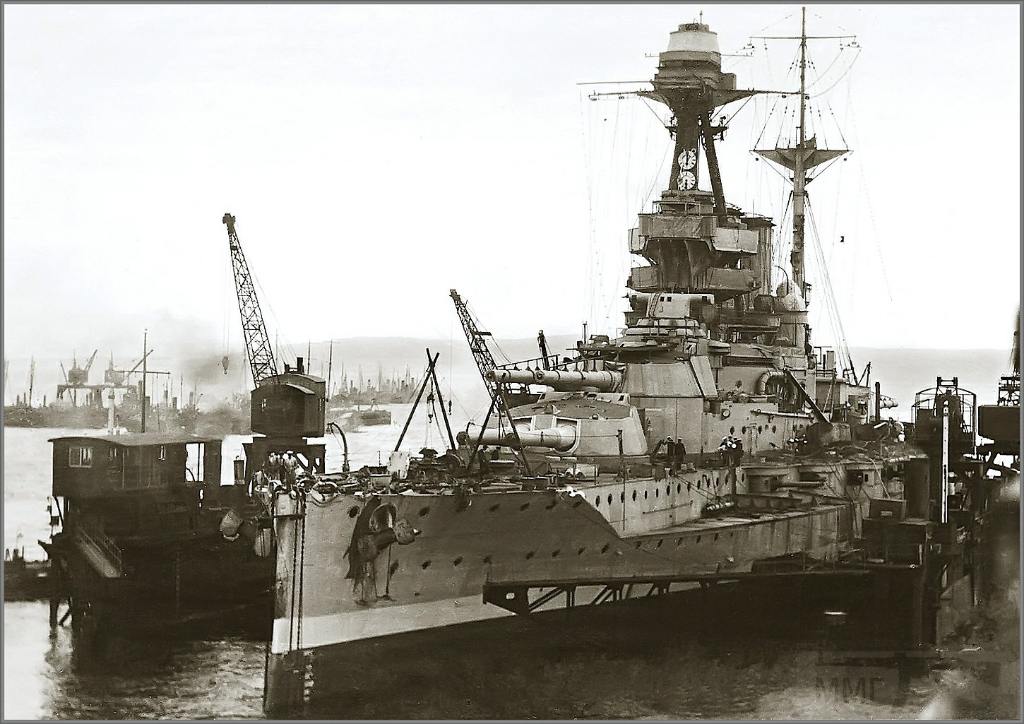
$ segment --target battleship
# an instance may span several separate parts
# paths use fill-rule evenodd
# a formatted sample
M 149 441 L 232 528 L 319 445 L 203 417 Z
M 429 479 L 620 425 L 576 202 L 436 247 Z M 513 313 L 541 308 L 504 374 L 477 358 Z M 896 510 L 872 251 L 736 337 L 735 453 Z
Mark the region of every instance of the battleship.
M 976 404 L 956 383 L 942 380 L 914 403 L 916 427 L 882 416 L 892 403 L 848 357 L 812 344 L 808 319 L 810 291 L 805 262 L 808 175 L 848 152 L 822 147 L 804 132 L 807 30 L 801 27 L 799 115 L 795 144 L 755 149 L 760 157 L 788 172 L 791 183 L 792 235 L 786 278 L 776 285 L 774 221 L 726 202 L 717 150 L 729 124 L 715 120 L 719 108 L 765 91 L 737 89 L 735 75 L 723 72 L 716 33 L 700 21 L 672 31 L 650 87 L 638 93 L 669 108 L 674 149 L 668 187 L 628 236 L 629 251 L 644 261 L 629 272 L 624 330 L 618 336 L 590 335 L 565 355 L 549 354 L 540 336 L 541 357 L 498 366 L 465 301 L 454 289 L 450 294 L 492 403 L 483 424 L 460 432 L 443 464 L 392 453 L 388 477 L 320 476 L 303 486 L 267 485 L 277 547 L 273 630 L 267 661 L 263 708 L 270 715 L 303 710 L 342 692 L 359 646 L 516 615 L 662 595 L 728 581 L 784 580 L 788 577 L 871 580 L 875 602 L 912 601 L 895 634 L 909 647 L 936 641 L 937 598 L 924 601 L 921 590 L 940 593 L 956 579 L 947 559 L 983 516 L 985 497 L 974 458 L 957 466 L 949 462 L 971 454 Z M 910 444 L 914 428 L 921 430 L 920 445 Z

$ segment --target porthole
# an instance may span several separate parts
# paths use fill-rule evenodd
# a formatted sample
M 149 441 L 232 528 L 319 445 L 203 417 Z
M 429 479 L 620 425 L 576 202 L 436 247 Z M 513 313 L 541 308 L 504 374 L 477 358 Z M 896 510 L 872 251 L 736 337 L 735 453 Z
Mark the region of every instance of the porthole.
M 430 508 L 431 507 L 428 506 L 421 508 L 418 513 L 420 517 L 423 517 L 430 513 Z
M 695 543 L 700 543 L 701 541 L 701 536 L 697 536 L 695 540 Z
M 586 548 L 587 547 L 583 546 L 577 549 L 577 555 L 581 555 L 585 552 Z
M 734 434 L 735 432 L 735 427 L 733 426 L 731 427 L 730 428 L 730 434 Z
M 422 568 L 425 569 L 429 568 L 431 564 L 431 560 L 425 560 L 421 565 Z
M 692 488 L 692 481 L 689 481 L 689 479 L 686 483 L 686 487 L 688 492 L 691 492 Z
M 658 540 L 656 545 L 655 547 L 656 549 L 660 549 L 662 546 L 664 542 L 663 538 L 662 540 Z
M 681 484 L 677 483 L 676 490 L 677 494 L 681 492 Z
M 492 561 L 492 557 L 491 555 L 487 555 L 482 559 L 484 564 L 490 564 Z
M 636 549 L 640 549 L 642 546 L 642 541 L 637 541 L 635 545 Z
M 714 541 L 717 541 L 719 538 L 719 534 L 717 533 L 715 534 L 714 535 Z
M 351 506 L 348 511 L 348 516 L 351 518 L 355 518 L 359 513 L 359 506 Z
M 623 492 L 621 493 L 620 494 L 620 503 L 624 503 L 625 499 L 625 493 Z
M 655 490 L 655 494 L 656 498 L 659 497 L 660 490 L 656 488 Z
M 635 501 L 637 500 L 637 491 L 635 488 L 632 492 L 632 500 Z
M 392 563 L 389 568 L 389 574 L 393 576 L 398 569 L 399 567 L 399 562 L 397 560 L 393 562 Z
M 489 510 L 490 512 L 494 512 L 498 510 L 500 506 L 500 503 L 496 503 L 491 506 L 490 506 Z
M 645 500 L 648 499 L 648 490 L 645 490 L 644 493 L 644 498 Z
M 702 486 L 702 479 L 697 481 L 697 489 L 700 490 Z
M 453 560 L 453 566 L 459 566 L 463 560 L 463 557 L 459 556 Z
M 666 485 L 666 495 L 669 495 L 671 491 L 671 485 Z
M 527 560 L 531 559 L 534 557 L 535 553 L 534 551 L 530 551 L 524 556 Z
M 745 434 L 747 430 L 746 427 L 747 426 L 742 426 L 741 429 L 741 434 Z
M 610 494 L 608 494 L 607 499 L 607 504 L 610 505 L 611 505 L 612 501 L 612 495 Z
M 675 545 L 678 547 L 682 545 L 683 538 L 677 538 L 676 541 Z
M 531 503 L 527 502 L 520 506 L 520 511 L 524 511 L 528 509 Z
M 774 433 L 778 430 L 777 429 L 776 425 L 773 424 L 771 428 L 772 433 Z
M 610 544 L 605 544 L 601 549 L 601 554 L 605 554 L 609 550 Z
M 762 426 L 758 425 L 757 430 L 758 434 L 761 434 L 763 430 Z
M 599 507 L 600 505 L 600 497 L 598 496 L 596 496 L 594 500 L 594 505 L 595 507 Z
M 551 553 L 551 557 L 553 558 L 557 558 L 560 554 L 560 549 L 556 549 Z

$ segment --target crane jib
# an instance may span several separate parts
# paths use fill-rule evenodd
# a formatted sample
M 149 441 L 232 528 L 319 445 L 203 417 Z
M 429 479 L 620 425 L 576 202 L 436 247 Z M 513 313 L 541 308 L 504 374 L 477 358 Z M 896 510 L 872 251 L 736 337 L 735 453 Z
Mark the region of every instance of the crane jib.
M 227 227 L 233 274 L 247 357 L 249 362 L 254 385 L 257 386 L 266 379 L 278 376 L 276 362 L 250 271 L 234 225 L 236 219 L 227 212 L 222 220 Z

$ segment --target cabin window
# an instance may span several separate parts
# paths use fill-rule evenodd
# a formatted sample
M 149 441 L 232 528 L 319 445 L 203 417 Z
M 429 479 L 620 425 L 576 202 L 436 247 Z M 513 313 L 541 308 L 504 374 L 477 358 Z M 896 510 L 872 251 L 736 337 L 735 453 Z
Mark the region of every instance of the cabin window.
M 69 467 L 85 468 L 92 467 L 92 446 L 73 446 L 69 448 Z

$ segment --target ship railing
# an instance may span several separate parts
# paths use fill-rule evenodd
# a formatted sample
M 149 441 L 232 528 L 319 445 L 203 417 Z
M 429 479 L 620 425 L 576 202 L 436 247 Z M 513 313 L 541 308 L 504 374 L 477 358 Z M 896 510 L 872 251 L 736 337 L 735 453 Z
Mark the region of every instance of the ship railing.
M 575 364 L 576 359 L 569 362 L 563 362 L 558 354 L 551 354 L 544 357 L 537 357 L 519 361 L 513 362 L 498 366 L 498 369 L 507 370 L 527 370 L 548 369 L 552 370 L 565 371 Z
M 97 529 L 79 524 L 75 529 L 75 535 L 82 541 L 91 545 L 105 555 L 112 564 L 114 564 L 119 572 L 123 571 L 123 559 L 121 550 L 108 535 Z

